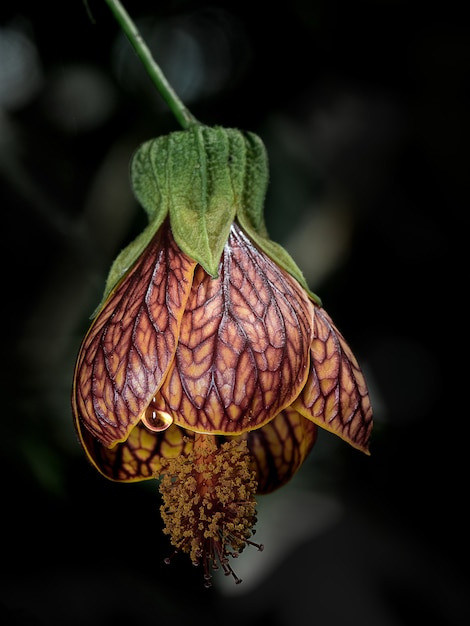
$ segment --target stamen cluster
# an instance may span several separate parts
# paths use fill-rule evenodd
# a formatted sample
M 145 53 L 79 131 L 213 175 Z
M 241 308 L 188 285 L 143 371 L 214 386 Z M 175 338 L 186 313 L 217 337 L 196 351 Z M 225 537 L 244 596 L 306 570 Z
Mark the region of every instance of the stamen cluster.
M 229 565 L 229 557 L 237 557 L 248 543 L 262 551 L 263 547 L 249 540 L 253 533 L 253 527 L 257 521 L 255 495 L 257 487 L 256 475 L 251 466 L 251 458 L 245 440 L 233 440 L 217 445 L 214 436 L 196 434 L 193 451 L 188 455 L 164 460 L 160 485 L 160 492 L 162 496 L 161 515 L 165 525 L 164 533 L 169 535 L 175 549 L 189 554 L 193 564 L 203 566 L 206 586 L 210 586 L 211 570 L 217 570 L 221 566 L 226 575 L 232 575 L 237 583 L 241 582 Z

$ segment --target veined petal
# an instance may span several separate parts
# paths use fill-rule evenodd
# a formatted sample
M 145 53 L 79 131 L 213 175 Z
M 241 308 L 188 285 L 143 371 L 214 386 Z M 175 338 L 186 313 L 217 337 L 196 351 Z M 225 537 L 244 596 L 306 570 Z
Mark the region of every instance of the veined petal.
M 298 470 L 314 445 L 316 439 L 317 427 L 313 422 L 307 419 L 291 408 L 287 408 L 276 416 L 273 420 L 261 428 L 245 433 L 241 437 L 247 439 L 247 443 L 254 462 L 258 483 L 257 494 L 268 494 L 288 482 Z
M 366 381 L 355 357 L 345 340 L 328 315 L 323 309 L 315 307 L 314 324 L 314 337 L 311 348 L 310 374 L 304 388 L 298 398 L 292 403 L 292 407 L 321 427 L 339 436 L 357 449 L 369 454 L 368 445 L 372 427 L 372 411 Z
M 84 339 L 78 357 L 74 377 L 72 404 L 77 429 L 80 435 L 80 421 L 103 445 L 110 446 L 119 441 L 124 441 L 161 384 L 175 353 L 183 311 L 190 292 L 195 263 L 180 251 L 173 240 L 169 229 L 166 224 L 156 235 L 130 271 L 111 293 L 98 314 Z
M 171 424 L 167 430 L 157 434 L 146 429 L 139 421 L 125 442 L 118 444 L 111 448 L 107 448 L 99 443 L 85 428 L 81 427 L 80 436 L 85 450 L 92 464 L 108 479 L 120 482 L 132 482 L 155 478 L 161 472 L 161 458 L 171 459 L 181 455 L 188 455 L 193 446 L 194 434 Z
M 210 278 L 201 266 L 196 270 L 191 293 L 184 312 L 176 355 L 163 384 L 155 399 L 155 407 L 170 414 L 176 424 L 194 431 L 218 434 L 235 434 L 254 429 L 266 423 L 292 402 L 304 385 L 308 372 L 309 352 L 312 335 L 313 305 L 297 281 L 256 248 L 237 226 L 233 224 L 220 266 L 218 279 Z

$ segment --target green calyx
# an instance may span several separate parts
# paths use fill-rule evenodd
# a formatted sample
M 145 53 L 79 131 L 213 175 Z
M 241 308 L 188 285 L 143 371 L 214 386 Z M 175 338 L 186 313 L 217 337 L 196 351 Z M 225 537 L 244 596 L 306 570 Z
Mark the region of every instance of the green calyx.
M 201 265 L 209 275 L 216 277 L 222 253 L 228 238 L 232 223 L 236 220 L 258 247 L 298 280 L 316 302 L 320 303 L 319 298 L 309 291 L 301 271 L 283 248 L 269 239 L 265 225 L 263 211 L 268 179 L 268 160 L 264 144 L 256 134 L 232 129 L 195 124 L 186 130 L 174 132 L 143 143 L 136 151 L 131 162 L 131 184 L 136 197 L 148 215 L 149 223 L 145 230 L 119 254 L 112 266 L 107 281 L 104 299 L 130 268 L 149 243 L 164 221 L 168 216 L 175 241 L 182 251 Z
M 172 232 L 176 242 L 182 251 L 202 265 L 211 276 L 217 276 L 221 255 L 235 217 L 244 207 L 248 207 L 258 218 L 264 197 L 268 178 L 267 160 L 262 143 L 255 135 L 242 133 L 236 130 L 196 125 L 188 130 L 175 132 L 144 143 L 134 155 L 131 166 L 131 180 L 135 195 L 148 214 L 149 220 L 158 228 L 165 218 L 169 216 Z

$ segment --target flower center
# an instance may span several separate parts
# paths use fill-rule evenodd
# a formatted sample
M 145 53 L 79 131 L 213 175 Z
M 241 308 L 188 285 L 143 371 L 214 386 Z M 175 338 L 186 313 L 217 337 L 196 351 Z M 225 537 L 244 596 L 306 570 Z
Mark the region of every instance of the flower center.
M 196 433 L 192 452 L 188 455 L 162 461 L 162 478 L 160 484 L 160 492 L 162 496 L 161 515 L 165 525 L 164 533 L 170 535 L 171 543 L 177 550 L 188 553 L 194 565 L 203 565 L 206 586 L 211 587 L 211 570 L 222 568 L 225 575 L 232 575 L 237 583 L 241 582 L 234 572 L 229 562 L 229 557 L 237 557 L 248 544 L 262 550 L 263 546 L 250 541 L 256 521 L 256 505 L 255 496 L 257 485 L 255 474 L 251 467 L 251 458 L 245 440 L 232 440 L 217 446 L 215 436 Z

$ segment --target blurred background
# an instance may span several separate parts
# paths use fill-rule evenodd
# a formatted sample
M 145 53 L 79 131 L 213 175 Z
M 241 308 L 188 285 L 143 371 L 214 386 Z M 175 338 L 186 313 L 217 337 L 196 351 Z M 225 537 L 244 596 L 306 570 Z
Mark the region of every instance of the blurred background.
M 467 218 L 470 37 L 461 2 L 420 3 L 401 0 L 291 0 L 268 4 L 176 0 L 123 2 L 174 88 L 199 121 L 254 131 L 265 141 L 270 157 L 271 178 L 265 214 L 271 236 L 290 251 L 359 359 L 369 383 L 376 420 L 369 458 L 324 432 L 305 465 L 288 486 L 260 500 L 256 539 L 266 546 L 262 553 L 248 548 L 234 565 L 242 585 L 216 575 L 212 590 L 204 590 L 200 572 L 183 556 L 163 564 L 172 549 L 162 534 L 157 486 L 153 481 L 129 486 L 108 482 L 89 465 L 76 439 L 69 405 L 74 362 L 113 258 L 144 226 L 145 220 L 130 191 L 127 166 L 134 150 L 144 140 L 179 129 L 103 0 L 67 1 L 46 8 L 43 2 L 4 1 L 0 9 L 0 196 L 2 221 L 3 347 L 0 459 L 2 470 L 2 545 L 0 623 L 8 625 L 69 626 L 147 625 L 198 619 L 229 625 L 406 626 L 418 623 L 458 626 L 470 623 L 468 556 L 468 474 L 463 359 L 467 330 L 458 318 Z

